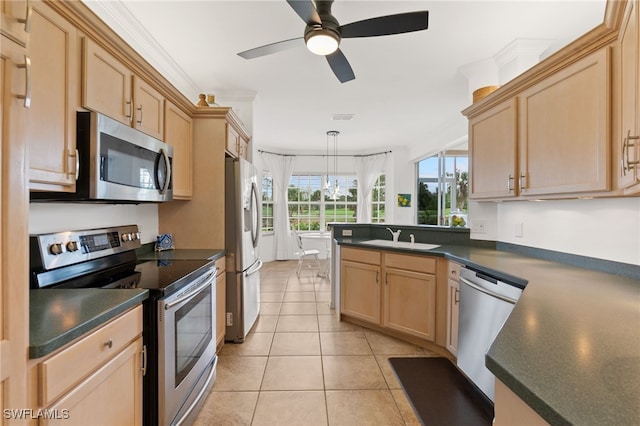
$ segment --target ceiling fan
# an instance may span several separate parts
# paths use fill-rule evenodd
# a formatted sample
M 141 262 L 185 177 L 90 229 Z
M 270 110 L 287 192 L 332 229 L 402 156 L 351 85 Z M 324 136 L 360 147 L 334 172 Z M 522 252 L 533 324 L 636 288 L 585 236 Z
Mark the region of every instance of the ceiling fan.
M 246 59 L 251 59 L 279 52 L 299 45 L 299 40 L 304 39 L 307 47 L 313 53 L 325 56 L 332 70 L 341 83 L 353 80 L 355 76 L 349 63 L 342 51 L 338 47 L 342 38 L 372 37 L 404 33 L 428 29 L 428 11 L 420 11 L 390 15 L 372 18 L 341 25 L 331 13 L 332 0 L 324 1 L 316 0 L 315 4 L 310 0 L 287 0 L 287 2 L 306 24 L 304 36 L 265 45 L 238 53 L 238 55 Z

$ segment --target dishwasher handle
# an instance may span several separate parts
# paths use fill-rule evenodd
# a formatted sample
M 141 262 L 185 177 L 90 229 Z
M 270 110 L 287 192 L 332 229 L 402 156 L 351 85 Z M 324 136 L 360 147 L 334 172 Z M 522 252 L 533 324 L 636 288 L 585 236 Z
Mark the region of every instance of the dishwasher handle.
M 492 297 L 496 298 L 514 305 L 516 304 L 517 300 L 489 290 L 482 287 L 476 284 L 461 276 L 459 278 L 460 281 L 476 290 L 477 290 Z

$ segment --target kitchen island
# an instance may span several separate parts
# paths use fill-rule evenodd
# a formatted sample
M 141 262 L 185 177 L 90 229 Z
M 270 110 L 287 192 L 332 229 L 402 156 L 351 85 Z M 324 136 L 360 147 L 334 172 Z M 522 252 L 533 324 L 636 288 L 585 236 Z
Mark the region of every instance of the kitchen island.
M 414 232 L 417 241 L 440 245 L 430 251 L 384 246 L 377 247 L 362 242 L 378 238 L 390 238 L 383 228 L 346 226 L 354 232 L 352 237 L 339 237 L 344 226 L 334 226 L 334 238 L 338 245 L 445 257 L 454 261 L 497 276 L 502 280 L 527 284 L 523 294 L 486 355 L 486 364 L 496 377 L 546 421 L 551 424 L 603 425 L 608 424 L 640 424 L 640 276 L 636 275 L 640 268 L 634 265 L 614 265 L 609 262 L 601 264 L 595 259 L 572 257 L 573 265 L 540 258 L 540 253 L 550 258 L 554 254 L 504 246 L 492 247 L 488 242 L 464 241 L 459 232 L 450 234 L 436 229 L 429 233 L 418 227 L 408 228 L 405 233 Z M 625 276 L 595 270 L 590 268 L 613 269 L 617 267 Z M 579 267 L 581 259 L 586 267 Z M 563 253 L 555 258 L 564 259 Z

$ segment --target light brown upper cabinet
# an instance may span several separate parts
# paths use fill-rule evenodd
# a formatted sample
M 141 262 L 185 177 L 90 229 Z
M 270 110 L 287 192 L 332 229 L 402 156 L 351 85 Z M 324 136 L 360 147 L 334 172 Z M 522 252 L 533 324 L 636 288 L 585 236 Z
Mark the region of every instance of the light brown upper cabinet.
M 611 47 L 604 46 L 588 54 L 566 63 L 554 72 L 491 107 L 485 109 L 472 107 L 465 111 L 469 118 L 470 173 L 471 198 L 481 200 L 497 200 L 543 198 L 558 198 L 605 195 L 611 190 Z
M 470 166 L 470 183 L 471 187 L 470 196 L 475 199 L 491 198 L 492 199 L 513 197 L 517 195 L 517 165 L 516 154 L 517 150 L 516 107 L 516 100 L 512 99 L 502 103 L 479 115 L 469 120 L 469 150 L 471 159 Z
M 75 114 L 79 106 L 80 54 L 77 31 L 73 25 L 58 14 L 42 1 L 32 1 L 31 26 L 28 50 L 31 61 L 31 92 L 33 100 L 28 113 L 27 140 L 29 154 L 29 170 L 30 190 L 50 190 L 74 193 L 78 168 L 77 162 Z
M 83 38 L 83 67 L 82 71 L 83 81 L 82 105 L 86 108 L 100 112 L 114 119 L 138 129 L 158 139 L 163 141 L 164 98 L 159 92 L 136 75 L 125 65 L 104 49 L 88 38 Z
M 575 194 L 610 190 L 610 133 L 611 129 L 609 116 L 610 94 L 610 49 L 606 46 L 579 60 L 527 89 L 518 96 L 519 172 L 518 180 L 521 195 L 532 196 L 555 194 Z
M 7 40 L 16 43 L 22 47 L 26 47 L 29 36 L 31 25 L 32 8 L 28 0 L 13 0 L 11 1 L 4 1 L 0 2 L 0 31 Z
M 192 158 L 193 120 L 184 112 L 168 101 L 165 104 L 165 142 L 173 146 L 174 152 L 172 165 L 173 181 L 173 199 L 190 199 L 193 194 L 193 162 Z
M 619 80 L 617 81 L 619 97 L 619 102 L 614 103 L 614 112 L 620 125 L 615 127 L 613 142 L 613 150 L 615 169 L 615 184 L 617 188 L 631 194 L 640 192 L 640 30 L 638 26 L 640 19 L 640 6 L 637 1 L 631 1 L 627 3 L 619 37 L 618 50 Z

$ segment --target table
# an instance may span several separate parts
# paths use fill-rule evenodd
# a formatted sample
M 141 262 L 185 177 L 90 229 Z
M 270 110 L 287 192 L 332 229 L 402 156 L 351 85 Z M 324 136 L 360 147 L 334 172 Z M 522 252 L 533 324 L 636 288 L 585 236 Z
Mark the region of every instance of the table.
M 319 240 L 324 240 L 325 245 L 324 268 L 323 266 L 317 275 L 323 278 L 330 278 L 330 259 L 331 249 L 330 245 L 331 237 L 331 232 L 309 232 L 307 233 L 301 233 L 299 234 L 302 239 Z

